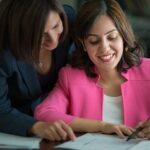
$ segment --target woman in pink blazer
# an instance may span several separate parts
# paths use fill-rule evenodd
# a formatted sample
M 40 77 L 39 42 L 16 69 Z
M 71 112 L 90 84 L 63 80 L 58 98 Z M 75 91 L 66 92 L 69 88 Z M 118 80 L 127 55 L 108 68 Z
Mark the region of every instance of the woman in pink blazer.
M 76 24 L 75 41 L 77 50 L 74 53 L 72 60 L 71 66 L 67 66 L 62 69 L 59 74 L 59 79 L 55 87 L 45 100 L 36 108 L 35 115 L 36 118 L 43 121 L 49 121 L 62 120 L 69 124 L 72 129 L 76 132 L 100 132 L 108 134 L 116 133 L 121 137 L 131 134 L 133 130 L 141 121 L 145 121 L 150 115 L 150 74 L 149 76 L 150 68 L 150 59 L 143 58 L 142 53 L 142 49 L 135 38 L 129 23 L 118 3 L 114 0 L 92 0 L 84 4 L 79 11 Z M 150 138 L 149 124 L 146 124 L 146 128 L 137 135 L 140 137 Z

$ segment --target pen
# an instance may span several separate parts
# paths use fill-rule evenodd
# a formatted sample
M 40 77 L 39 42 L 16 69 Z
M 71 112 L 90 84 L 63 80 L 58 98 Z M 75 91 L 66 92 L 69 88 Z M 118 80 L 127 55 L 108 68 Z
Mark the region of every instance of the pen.
M 138 127 L 131 135 L 130 134 L 126 140 L 127 141 L 128 141 L 136 136 L 143 128 L 144 127 Z
M 142 126 L 138 127 L 131 135 L 127 136 L 129 137 L 125 140 L 128 141 L 136 136 L 136 135 L 145 127 Z M 146 120 L 145 124 L 147 121 L 149 121 L 150 117 Z

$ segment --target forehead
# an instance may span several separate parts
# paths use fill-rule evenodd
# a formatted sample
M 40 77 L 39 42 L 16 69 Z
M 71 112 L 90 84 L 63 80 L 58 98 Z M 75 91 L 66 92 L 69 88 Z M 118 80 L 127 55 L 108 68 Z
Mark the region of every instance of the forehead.
M 51 11 L 50 12 L 47 19 L 45 27 L 45 32 L 50 29 L 54 27 L 60 20 L 60 17 L 58 13 L 59 12 Z
M 103 16 L 98 16 L 95 20 L 88 33 L 95 33 L 96 34 L 97 33 L 104 34 L 114 29 L 117 30 L 117 29 L 114 23 L 110 17 L 105 15 L 101 15 Z

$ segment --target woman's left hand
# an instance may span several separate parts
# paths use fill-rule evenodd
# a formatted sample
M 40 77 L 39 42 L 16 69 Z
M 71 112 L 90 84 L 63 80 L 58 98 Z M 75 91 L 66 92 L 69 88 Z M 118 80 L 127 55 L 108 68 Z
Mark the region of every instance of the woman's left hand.
M 143 127 L 143 129 L 138 133 L 137 137 L 150 139 L 150 119 L 146 120 L 148 121 L 143 122 L 138 125 L 139 126 Z

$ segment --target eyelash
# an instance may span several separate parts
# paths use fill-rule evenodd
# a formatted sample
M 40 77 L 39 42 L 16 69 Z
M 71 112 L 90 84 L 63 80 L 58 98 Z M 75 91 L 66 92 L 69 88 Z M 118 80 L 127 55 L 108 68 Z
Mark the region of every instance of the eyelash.
M 117 36 L 113 37 L 108 37 L 109 40 L 113 40 L 117 39 Z
M 97 41 L 90 41 L 89 43 L 93 45 L 95 45 L 99 43 L 98 39 Z
M 52 28 L 55 29 L 60 26 L 59 25 L 59 24 L 57 24 Z
M 106 38 L 111 41 L 116 40 L 118 36 L 113 36 L 111 37 L 112 36 Z M 94 40 L 96 41 L 90 41 L 88 42 L 92 45 L 95 45 L 99 43 L 99 40 Z

